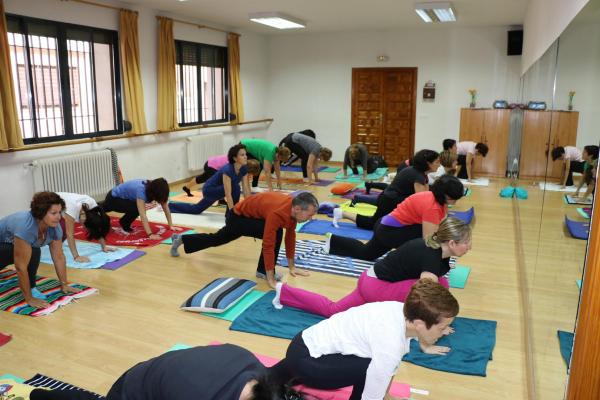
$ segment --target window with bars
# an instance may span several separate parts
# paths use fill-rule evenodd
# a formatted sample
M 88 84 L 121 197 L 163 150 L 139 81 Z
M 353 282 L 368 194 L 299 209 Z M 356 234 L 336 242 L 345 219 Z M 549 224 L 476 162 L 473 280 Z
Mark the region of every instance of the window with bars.
M 180 126 L 186 126 L 210 123 L 224 122 L 228 120 L 227 53 L 227 48 L 217 46 L 181 41 L 176 41 L 176 74 L 177 96 L 177 108 L 178 122 Z
M 7 30 L 12 72 L 18 115 L 23 137 L 26 144 L 117 134 L 122 132 L 122 121 L 117 32 L 108 30 L 12 15 L 7 15 Z

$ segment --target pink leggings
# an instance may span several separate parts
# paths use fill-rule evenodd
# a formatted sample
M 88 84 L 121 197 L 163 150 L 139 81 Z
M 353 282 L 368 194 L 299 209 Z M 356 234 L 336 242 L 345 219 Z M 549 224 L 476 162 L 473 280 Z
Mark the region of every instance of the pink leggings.
M 367 275 L 367 270 L 360 275 L 356 289 L 340 300 L 335 302 L 322 295 L 298 288 L 291 287 L 285 283 L 282 287 L 280 297 L 280 303 L 285 306 L 294 307 L 312 313 L 328 317 L 351 308 L 372 302 L 387 301 L 395 301 L 404 302 L 412 286 L 418 279 L 413 279 L 396 282 L 390 282 L 381 280 Z M 444 287 L 449 288 L 447 279 L 442 277 L 438 280 Z

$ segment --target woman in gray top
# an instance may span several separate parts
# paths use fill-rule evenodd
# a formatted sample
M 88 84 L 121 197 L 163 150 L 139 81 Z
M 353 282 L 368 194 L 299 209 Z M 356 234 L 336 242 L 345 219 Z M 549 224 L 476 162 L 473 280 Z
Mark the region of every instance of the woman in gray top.
M 367 180 L 367 175 L 373 173 L 379 167 L 376 158 L 369 156 L 368 149 L 364 144 L 359 143 L 350 145 L 346 150 L 344 157 L 343 169 L 344 177 L 347 177 L 347 171 L 348 167 L 352 170 L 353 174 L 358 175 L 359 173 L 357 166 L 362 166 L 363 172 L 363 179 Z
M 329 161 L 332 154 L 331 150 L 322 146 L 312 137 L 299 133 L 291 133 L 284 138 L 280 143 L 280 146 L 284 146 L 289 148 L 291 152 L 299 156 L 301 162 L 303 177 L 310 184 L 314 182 L 318 182 L 318 160 Z

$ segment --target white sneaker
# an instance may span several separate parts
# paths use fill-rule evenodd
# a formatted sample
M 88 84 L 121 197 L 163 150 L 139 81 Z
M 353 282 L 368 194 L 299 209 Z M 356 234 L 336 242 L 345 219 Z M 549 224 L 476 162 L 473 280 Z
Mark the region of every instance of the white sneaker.
M 336 228 L 340 228 L 339 227 L 338 221 L 343 218 L 343 210 L 340 208 L 335 208 L 333 211 L 333 218 L 332 223 Z
M 330 250 L 331 240 L 332 233 L 326 233 L 326 240 L 323 250 L 325 254 L 329 254 Z

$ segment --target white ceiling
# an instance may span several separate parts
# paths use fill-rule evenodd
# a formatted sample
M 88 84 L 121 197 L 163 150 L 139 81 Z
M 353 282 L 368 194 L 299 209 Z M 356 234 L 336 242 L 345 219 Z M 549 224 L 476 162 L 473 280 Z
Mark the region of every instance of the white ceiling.
M 264 34 L 281 34 L 287 32 L 262 26 L 248 20 L 248 14 L 252 12 L 266 12 L 273 11 L 282 12 L 307 22 L 307 28 L 301 32 L 331 32 L 389 30 L 412 27 L 426 27 L 414 11 L 414 4 L 418 1 L 408 0 L 189 0 L 182 2 L 175 0 L 124 0 L 125 2 L 188 17 L 221 25 L 229 29 L 242 29 Z M 457 22 L 441 24 L 426 24 L 434 29 L 455 26 L 468 27 L 523 25 L 528 0 L 452 0 L 457 17 Z M 299 30 L 290 30 L 296 34 Z

